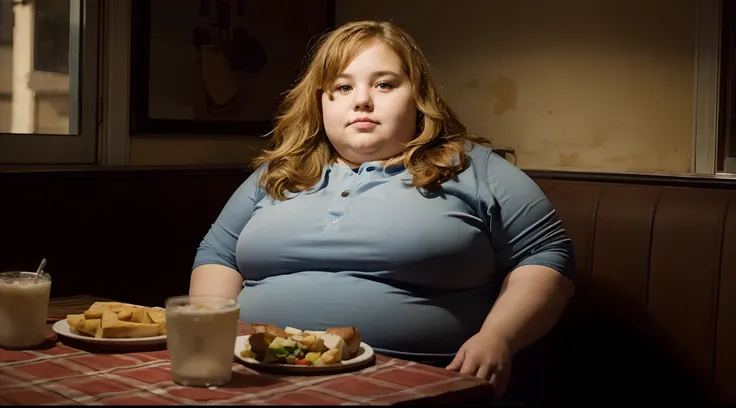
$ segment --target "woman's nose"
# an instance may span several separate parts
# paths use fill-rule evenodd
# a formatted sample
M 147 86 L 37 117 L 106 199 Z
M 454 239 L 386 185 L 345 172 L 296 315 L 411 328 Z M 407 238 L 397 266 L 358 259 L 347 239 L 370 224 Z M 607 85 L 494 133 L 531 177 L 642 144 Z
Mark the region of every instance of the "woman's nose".
M 353 95 L 355 95 L 354 106 L 354 110 L 358 111 L 363 110 L 372 110 L 373 106 L 371 97 L 369 92 L 364 91 L 362 92 L 357 92 Z
M 360 102 L 362 103 L 357 103 L 354 108 L 356 111 L 365 110 L 372 110 L 372 103 L 368 102 Z

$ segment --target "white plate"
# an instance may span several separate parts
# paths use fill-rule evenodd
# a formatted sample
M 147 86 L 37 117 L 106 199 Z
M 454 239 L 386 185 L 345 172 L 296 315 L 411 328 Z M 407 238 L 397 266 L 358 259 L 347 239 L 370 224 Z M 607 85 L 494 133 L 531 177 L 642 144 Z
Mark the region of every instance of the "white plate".
M 361 342 L 357 355 L 349 360 L 344 360 L 339 363 L 335 364 L 320 366 L 307 366 L 286 364 L 274 363 L 262 363 L 255 359 L 251 358 L 242 357 L 240 353 L 244 348 L 249 335 L 245 335 L 236 337 L 234 353 L 236 358 L 246 364 L 246 365 L 255 369 L 267 369 L 270 371 L 274 370 L 287 373 L 300 374 L 323 373 L 333 373 L 351 369 L 368 364 L 374 360 L 374 352 L 371 346 Z
M 104 344 L 111 345 L 149 345 L 165 343 L 167 338 L 166 335 L 162 335 L 149 337 L 129 338 L 97 338 L 80 332 L 68 325 L 68 323 L 65 318 L 64 320 L 60 320 L 53 324 L 52 329 L 59 335 L 88 343 Z M 154 309 L 160 309 L 162 308 L 156 307 Z

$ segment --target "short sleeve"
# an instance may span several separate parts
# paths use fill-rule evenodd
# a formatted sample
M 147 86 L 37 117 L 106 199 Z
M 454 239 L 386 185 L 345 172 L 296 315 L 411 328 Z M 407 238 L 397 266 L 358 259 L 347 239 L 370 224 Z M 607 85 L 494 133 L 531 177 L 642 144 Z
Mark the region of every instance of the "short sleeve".
M 574 262 L 574 253 L 573 244 L 549 200 L 535 182 L 521 170 L 489 150 L 482 163 L 474 163 L 481 170 L 478 175 L 480 187 L 478 191 L 480 205 L 488 219 L 492 243 L 496 253 L 497 269 L 505 275 L 520 266 L 531 265 L 546 266 L 573 280 Z
M 198 247 L 192 269 L 205 264 L 215 264 L 229 267 L 237 271 L 236 249 L 238 238 L 246 224 L 250 219 L 258 202 L 266 196 L 266 192 L 260 187 L 258 181 L 266 165 L 264 164 L 251 174 L 238 188 L 232 195 L 223 208 L 217 218 L 208 231 Z

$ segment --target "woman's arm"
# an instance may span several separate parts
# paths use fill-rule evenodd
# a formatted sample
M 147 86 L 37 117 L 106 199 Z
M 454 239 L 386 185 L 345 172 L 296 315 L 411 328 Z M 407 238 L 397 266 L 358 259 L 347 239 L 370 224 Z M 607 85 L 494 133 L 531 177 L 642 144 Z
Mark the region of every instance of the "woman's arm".
M 533 343 L 549 331 L 559 319 L 575 289 L 574 278 L 574 251 L 573 244 L 549 200 L 533 180 L 505 160 L 491 156 L 487 162 L 486 177 L 488 189 L 482 196 L 490 222 L 491 239 L 497 256 L 496 272 L 503 277 L 500 293 L 482 327 L 481 332 L 492 333 L 508 342 L 512 354 Z
M 533 343 L 546 334 L 556 323 L 566 307 L 568 301 L 574 292 L 575 287 L 571 280 L 549 267 L 533 265 L 526 265 L 518 268 L 508 274 L 503 283 L 500 294 L 481 329 L 481 333 L 498 337 L 508 345 L 511 355 Z
M 490 153 L 477 163 L 481 169 L 477 172 L 479 205 L 489 224 L 490 237 L 496 256 L 495 272 L 502 281 L 501 290 L 479 332 L 465 342 L 447 369 L 490 380 L 498 397 L 504 394 L 509 377 L 512 355 L 545 335 L 559 319 L 574 291 L 574 251 L 572 243 L 547 197 L 533 181 L 520 170 L 501 158 Z
M 238 239 L 240 234 L 252 215 L 258 202 L 265 196 L 265 192 L 258 186 L 258 180 L 264 166 L 260 167 L 243 182 L 239 188 L 234 192 L 201 242 L 197 250 L 190 278 L 190 295 L 214 295 L 229 298 L 236 299 L 242 289 L 244 279 L 238 269 L 236 252 Z
M 196 267 L 192 272 L 190 282 L 190 289 L 189 294 L 193 296 L 200 295 L 204 295 L 217 296 L 227 298 L 236 299 L 242 287 L 243 282 L 243 278 L 239 272 L 229 267 L 215 264 L 206 264 Z

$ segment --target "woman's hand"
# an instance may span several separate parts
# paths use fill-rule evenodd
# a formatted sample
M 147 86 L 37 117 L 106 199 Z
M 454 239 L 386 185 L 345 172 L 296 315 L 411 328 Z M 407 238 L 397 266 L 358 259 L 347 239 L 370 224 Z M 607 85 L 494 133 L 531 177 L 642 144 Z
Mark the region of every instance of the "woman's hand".
M 506 341 L 494 335 L 479 332 L 466 341 L 446 369 L 477 377 L 485 380 L 489 380 L 494 388 L 495 399 L 499 398 L 505 393 L 510 375 L 511 363 L 511 355 L 510 348 Z

